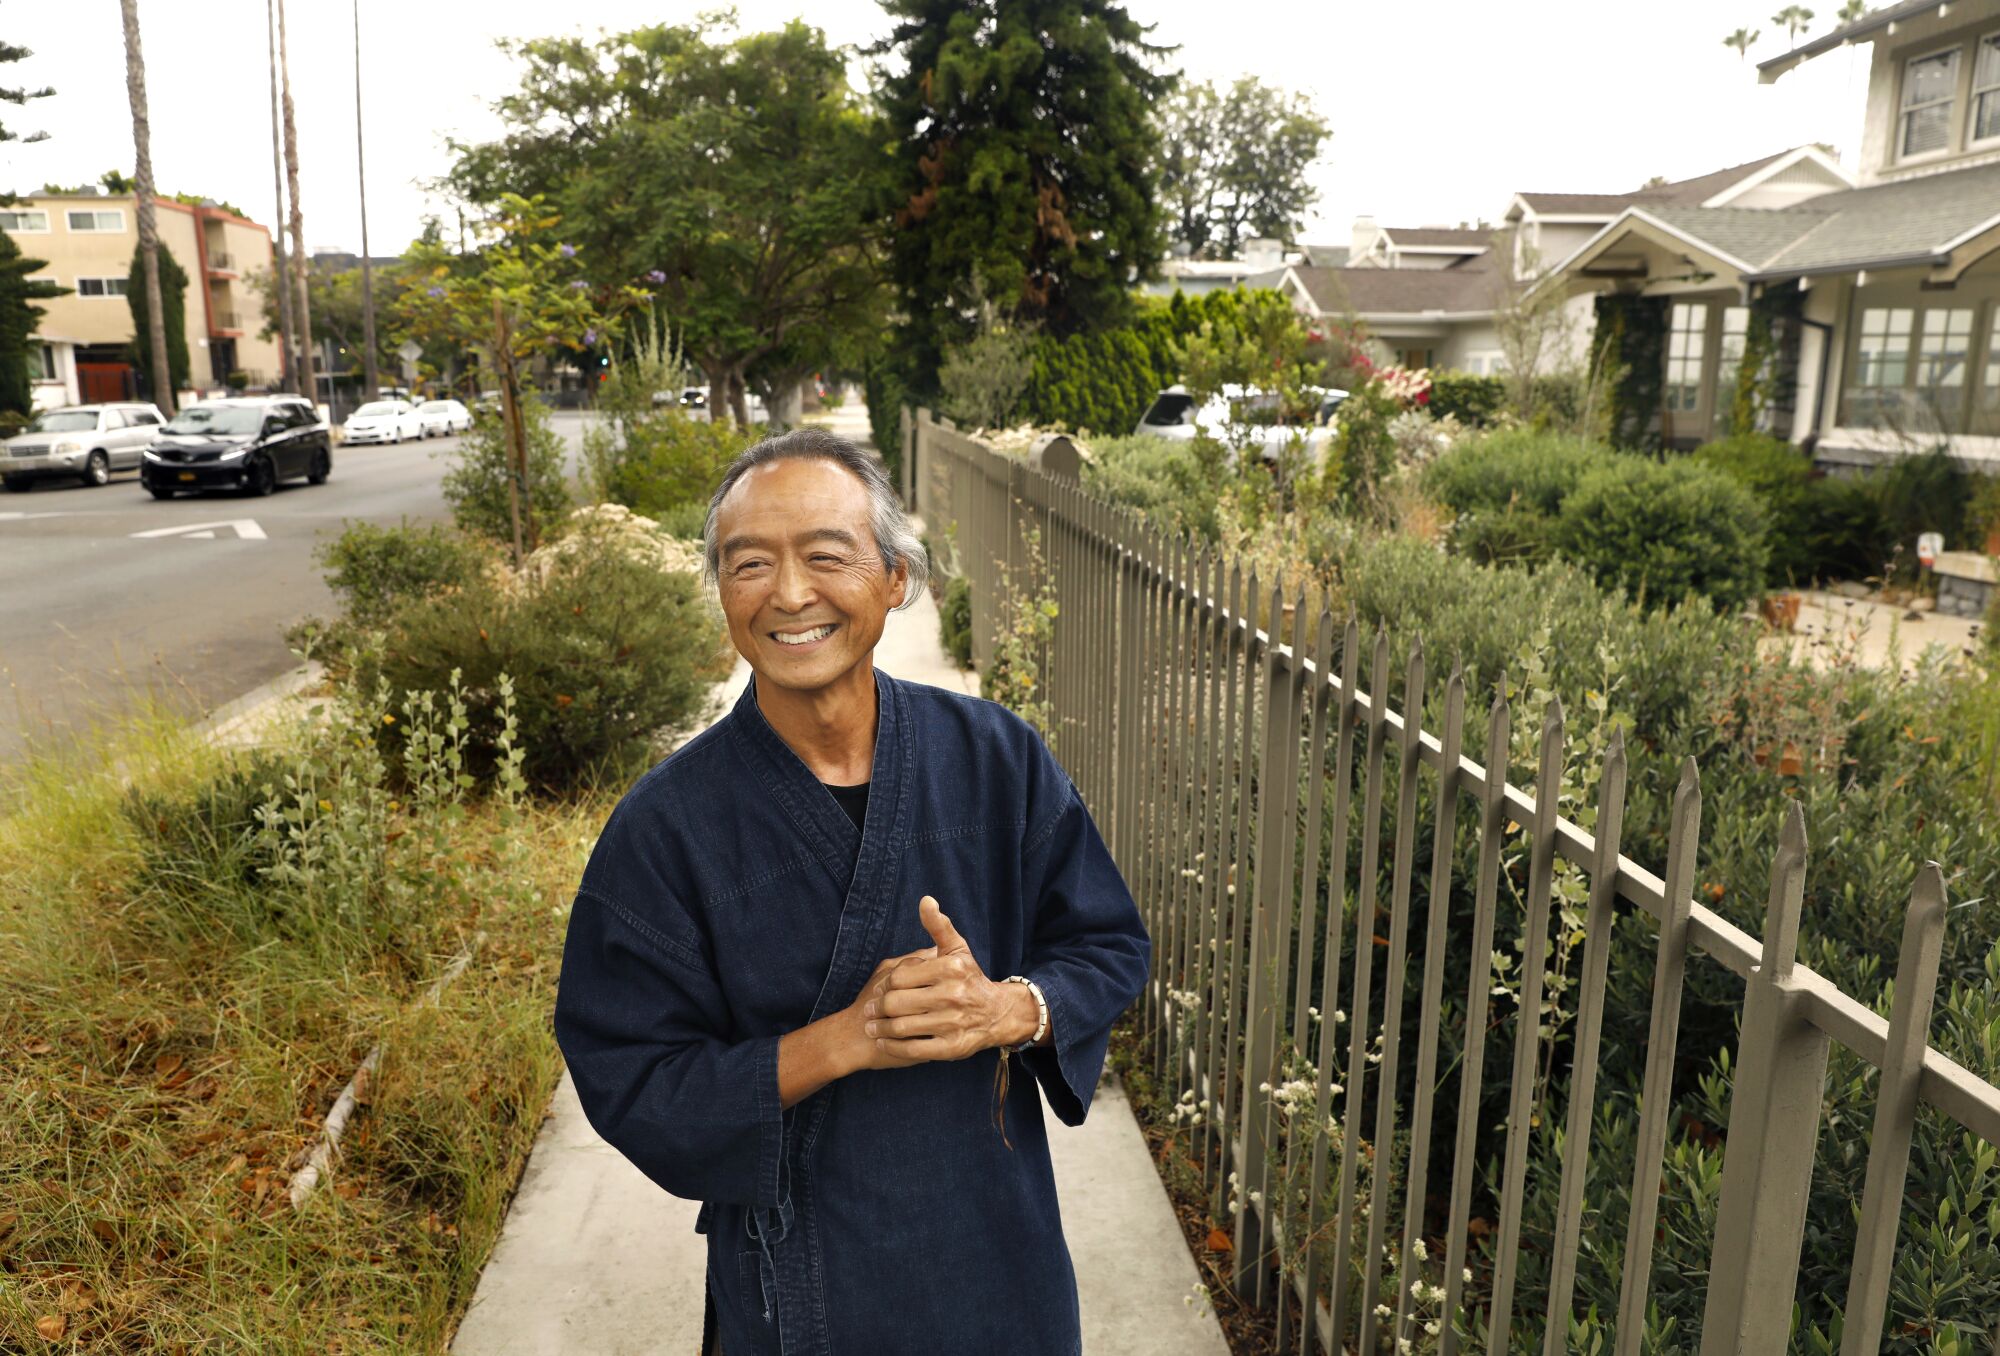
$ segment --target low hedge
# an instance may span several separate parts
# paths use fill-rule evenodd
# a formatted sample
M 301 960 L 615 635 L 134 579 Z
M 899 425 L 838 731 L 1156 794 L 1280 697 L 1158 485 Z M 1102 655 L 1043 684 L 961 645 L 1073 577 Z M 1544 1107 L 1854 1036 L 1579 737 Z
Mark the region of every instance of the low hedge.
M 1506 408 L 1508 396 L 1505 380 L 1501 376 L 1447 370 L 1433 372 L 1427 411 L 1437 418 L 1452 416 L 1469 428 L 1487 428 L 1497 421 Z

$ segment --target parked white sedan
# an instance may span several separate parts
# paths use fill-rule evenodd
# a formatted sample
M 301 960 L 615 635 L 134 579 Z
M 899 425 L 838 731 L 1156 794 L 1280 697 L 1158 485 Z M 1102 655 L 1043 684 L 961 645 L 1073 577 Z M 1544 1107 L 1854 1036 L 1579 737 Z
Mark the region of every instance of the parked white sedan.
M 427 400 L 417 407 L 417 414 L 421 416 L 423 436 L 447 435 L 470 430 L 472 423 L 472 414 L 464 404 L 454 399 Z
M 423 416 L 409 402 L 400 400 L 381 400 L 367 403 L 359 407 L 348 417 L 343 426 L 346 443 L 399 443 L 408 438 L 421 438 L 426 436 Z

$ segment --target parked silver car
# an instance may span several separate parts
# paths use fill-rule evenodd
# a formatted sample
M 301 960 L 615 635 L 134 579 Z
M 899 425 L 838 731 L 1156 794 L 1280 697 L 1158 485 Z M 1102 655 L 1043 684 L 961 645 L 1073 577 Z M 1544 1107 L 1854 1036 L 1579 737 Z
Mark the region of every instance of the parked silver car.
M 0 451 L 0 478 L 8 491 L 25 491 L 34 480 L 53 477 L 76 478 L 88 487 L 106 484 L 114 470 L 135 469 L 165 420 L 157 407 L 149 402 L 120 402 L 66 407 L 42 412 L 34 417 L 22 432 L 6 440 Z

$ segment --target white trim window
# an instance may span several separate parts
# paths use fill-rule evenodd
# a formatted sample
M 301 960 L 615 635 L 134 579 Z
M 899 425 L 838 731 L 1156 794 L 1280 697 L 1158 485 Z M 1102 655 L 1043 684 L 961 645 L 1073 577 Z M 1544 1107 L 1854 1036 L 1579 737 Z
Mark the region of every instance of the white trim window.
M 21 234 L 45 234 L 49 232 L 49 219 L 47 211 L 23 209 L 0 210 L 0 231 Z
M 2000 31 L 1980 38 L 1975 48 L 1968 143 L 1975 146 L 1991 142 L 2000 142 Z
M 1903 391 L 1908 382 L 1910 350 L 1915 318 L 1914 307 L 1863 307 L 1857 332 L 1853 378 L 1847 390 L 1842 422 L 1859 427 L 1879 427 L 1899 409 Z
M 1667 355 L 1666 382 L 1664 394 L 1665 408 L 1671 413 L 1696 414 L 1700 408 L 1709 306 L 1706 302 L 1676 303 L 1672 306 Z
M 1971 350 L 1974 310 L 1964 307 L 1924 309 L 1917 348 L 1915 391 L 1943 426 L 1954 425 L 1961 410 Z
M 2000 433 L 2000 302 L 1992 305 L 1987 334 L 1986 349 L 1972 428 L 1972 432 L 1990 436 Z
M 112 209 L 104 210 L 89 209 L 85 210 L 70 210 L 66 212 L 66 228 L 73 233 L 122 233 L 125 229 L 123 210 Z
M 1900 159 L 1942 154 L 1949 149 L 1961 49 L 1955 46 L 1949 49 L 1909 59 L 1905 64 L 1898 141 Z
M 39 353 L 39 380 L 47 382 L 59 381 L 59 369 L 54 346 L 46 343 L 37 346 Z
M 77 296 L 85 298 L 123 298 L 127 295 L 128 279 L 124 277 L 79 277 L 76 281 Z

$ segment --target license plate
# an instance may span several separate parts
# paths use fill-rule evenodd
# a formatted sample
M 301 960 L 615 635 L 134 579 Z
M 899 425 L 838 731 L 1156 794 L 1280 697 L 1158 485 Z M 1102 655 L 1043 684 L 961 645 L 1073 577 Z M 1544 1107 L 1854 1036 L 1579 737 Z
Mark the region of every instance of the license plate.
M 196 473 L 190 471 L 183 471 L 178 474 L 178 480 L 185 482 L 191 482 L 197 479 Z

